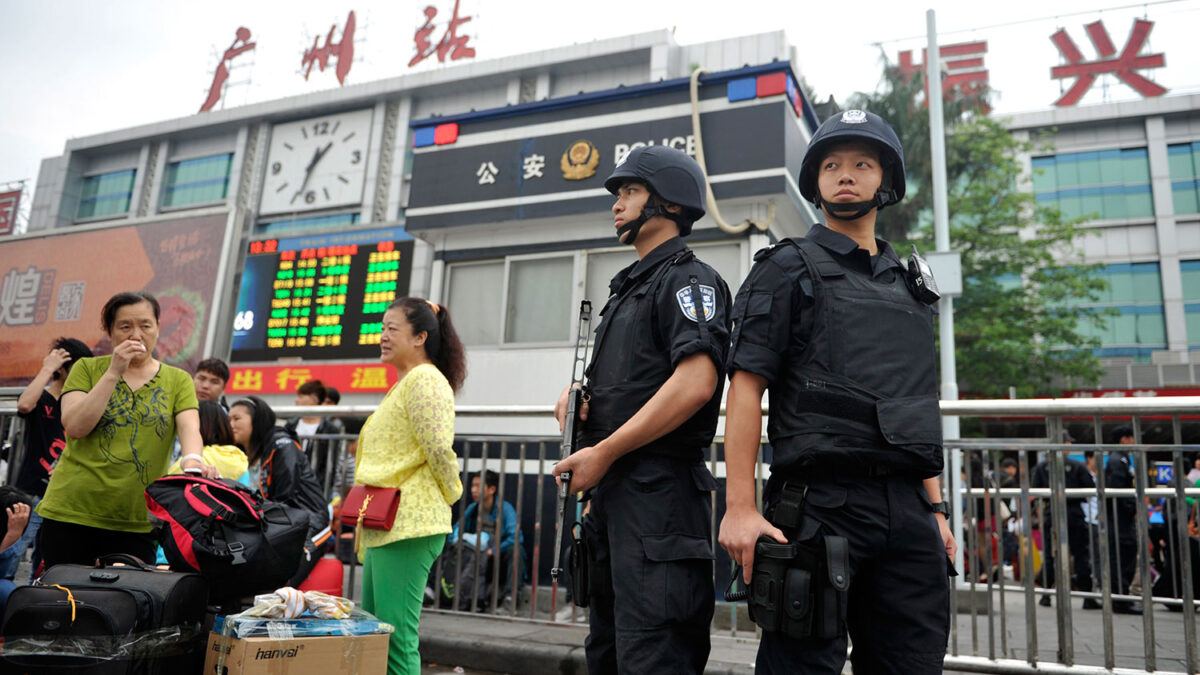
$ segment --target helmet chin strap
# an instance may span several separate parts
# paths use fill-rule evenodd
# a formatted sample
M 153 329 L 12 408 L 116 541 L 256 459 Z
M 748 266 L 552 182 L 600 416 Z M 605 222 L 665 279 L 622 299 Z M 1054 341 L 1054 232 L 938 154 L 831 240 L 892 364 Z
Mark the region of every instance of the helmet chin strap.
M 872 200 L 846 203 L 839 203 L 829 202 L 818 196 L 816 205 L 828 214 L 841 220 L 855 220 L 864 216 L 874 209 L 882 210 L 891 198 L 891 191 L 878 190 Z
M 666 210 L 650 203 L 648 202 L 642 209 L 639 217 L 622 225 L 617 231 L 616 235 L 620 243 L 628 245 L 633 245 L 635 240 L 644 224 L 650 219 L 660 215 L 667 216 L 671 215 Z

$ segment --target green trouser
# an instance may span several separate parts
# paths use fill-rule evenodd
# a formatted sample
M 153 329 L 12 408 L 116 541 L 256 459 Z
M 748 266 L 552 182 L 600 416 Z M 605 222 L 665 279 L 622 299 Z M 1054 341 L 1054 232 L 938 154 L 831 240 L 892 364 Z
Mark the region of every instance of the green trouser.
M 431 566 L 444 545 L 446 534 L 401 540 L 379 547 L 367 548 L 364 558 L 362 593 L 362 609 L 396 627 L 391 635 L 388 656 L 388 675 L 419 675 L 421 671 L 419 651 L 419 623 L 424 591 Z

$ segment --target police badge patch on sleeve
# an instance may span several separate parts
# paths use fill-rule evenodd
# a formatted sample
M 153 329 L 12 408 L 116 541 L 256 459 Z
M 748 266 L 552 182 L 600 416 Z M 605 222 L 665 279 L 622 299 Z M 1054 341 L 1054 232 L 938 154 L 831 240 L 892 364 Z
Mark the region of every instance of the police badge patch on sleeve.
M 676 293 L 676 299 L 684 316 L 694 322 L 698 320 L 691 285 L 679 289 Z M 701 293 L 705 320 L 710 321 L 714 317 L 716 308 L 716 293 L 713 287 L 705 285 L 699 285 Z

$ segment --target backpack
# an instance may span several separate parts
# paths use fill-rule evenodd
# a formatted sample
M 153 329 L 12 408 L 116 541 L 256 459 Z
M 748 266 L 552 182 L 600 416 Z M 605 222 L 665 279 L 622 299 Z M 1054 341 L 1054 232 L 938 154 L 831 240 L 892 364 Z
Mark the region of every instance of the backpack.
M 298 569 L 309 527 L 309 515 L 307 511 L 264 500 L 246 486 L 226 479 L 212 479 L 186 474 L 164 476 L 146 488 L 146 501 L 151 514 L 164 521 L 159 537 L 172 570 L 197 572 L 210 582 L 212 600 L 234 599 L 272 590 L 284 585 Z
M 490 563 L 486 555 L 478 556 L 475 548 L 464 541 L 461 546 L 451 546 L 443 555 L 441 576 L 438 591 L 441 608 L 447 607 L 461 611 L 472 611 L 472 600 L 477 608 L 485 608 L 491 600 L 491 585 L 487 578 Z

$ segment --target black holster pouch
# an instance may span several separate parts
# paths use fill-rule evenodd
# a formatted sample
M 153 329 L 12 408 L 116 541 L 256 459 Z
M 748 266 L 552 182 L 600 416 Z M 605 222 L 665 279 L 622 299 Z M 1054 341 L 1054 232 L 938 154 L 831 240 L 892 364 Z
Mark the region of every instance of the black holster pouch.
M 748 596 L 748 608 L 751 619 L 766 631 L 781 632 L 793 639 L 814 638 L 824 640 L 834 639 L 844 633 L 849 581 L 848 548 L 846 537 L 827 535 L 814 538 L 808 541 L 781 544 L 769 537 L 761 537 L 756 544 L 754 569 Z
M 611 568 L 608 562 L 606 552 L 602 552 L 596 543 L 600 534 L 596 531 L 595 522 L 590 515 L 585 515 L 580 523 L 575 526 L 572 531 L 573 544 L 569 562 L 571 577 L 572 600 L 578 607 L 585 608 L 589 607 L 589 598 L 594 594 L 612 594 Z M 605 560 L 599 560 L 598 555 L 605 555 Z
M 589 604 L 590 581 L 589 576 L 591 572 L 591 555 L 590 548 L 583 533 L 581 524 L 577 523 L 572 530 L 573 543 L 570 555 L 570 567 L 572 598 L 575 605 L 582 608 L 587 608 Z

